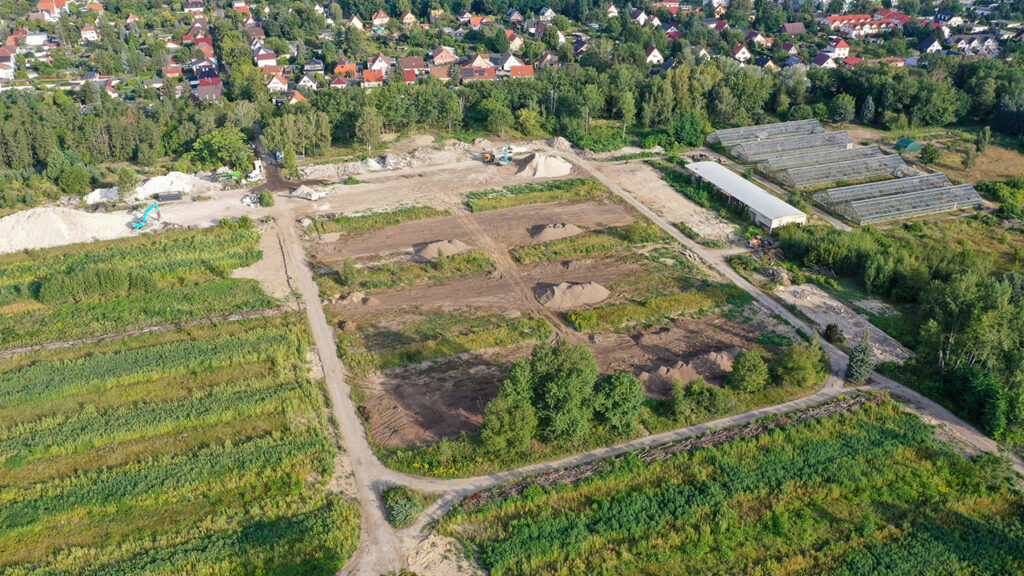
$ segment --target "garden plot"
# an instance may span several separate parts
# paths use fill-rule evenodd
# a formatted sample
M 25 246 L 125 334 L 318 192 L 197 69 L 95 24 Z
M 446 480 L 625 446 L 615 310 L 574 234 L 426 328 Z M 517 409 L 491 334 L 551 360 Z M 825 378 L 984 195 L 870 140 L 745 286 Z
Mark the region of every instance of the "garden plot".
M 820 330 L 833 323 L 838 325 L 847 340 L 851 345 L 859 340 L 864 332 L 868 331 L 870 339 L 874 346 L 877 360 L 881 362 L 893 362 L 901 364 L 913 356 L 913 352 L 872 324 L 862 315 L 857 313 L 813 284 L 804 284 L 795 286 L 777 286 L 774 291 L 783 301 L 796 307 L 819 325 Z

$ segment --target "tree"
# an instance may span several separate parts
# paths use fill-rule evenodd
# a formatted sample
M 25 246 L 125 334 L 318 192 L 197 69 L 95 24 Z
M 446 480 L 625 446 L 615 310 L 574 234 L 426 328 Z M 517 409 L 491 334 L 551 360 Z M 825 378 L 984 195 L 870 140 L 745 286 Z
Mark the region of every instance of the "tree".
M 726 413 L 735 405 L 735 398 L 730 391 L 719 387 L 707 384 L 703 378 L 698 378 L 686 384 L 677 379 L 673 384 L 672 391 L 673 409 L 676 419 L 681 423 L 690 423 Z
M 693 147 L 700 146 L 704 140 L 703 128 L 704 124 L 704 120 L 695 110 L 689 109 L 683 109 L 676 112 L 675 116 L 668 128 L 668 132 L 674 141 L 682 146 Z
M 201 136 L 197 139 L 193 147 L 193 154 L 198 161 L 208 167 L 221 166 L 228 166 L 236 170 L 248 172 L 251 166 L 252 153 L 241 130 L 234 126 L 224 126 Z
M 87 168 L 80 164 L 76 164 L 67 168 L 62 171 L 58 180 L 58 185 L 62 192 L 66 194 L 77 195 L 83 195 L 89 188 L 91 181 L 91 176 Z
M 375 107 L 369 106 L 365 106 L 362 110 L 355 126 L 355 136 L 357 141 L 367 146 L 367 155 L 371 155 L 373 146 L 379 143 L 381 139 L 381 134 L 383 127 L 383 122 Z
M 347 287 L 354 287 L 358 280 L 358 274 L 353 261 L 351 258 L 346 258 L 343 262 L 342 270 L 340 274 L 340 278 L 341 284 Z
M 852 121 L 855 116 L 855 102 L 853 97 L 844 93 L 840 93 L 832 100 L 831 107 L 831 115 L 833 122 L 841 124 Z
M 62 172 L 71 165 L 65 153 L 57 148 L 54 148 L 47 159 L 45 172 L 45 176 L 56 183 Z
M 988 146 L 991 140 L 991 130 L 989 126 L 984 126 L 978 135 L 976 141 L 976 148 L 978 153 L 984 153 Z
M 617 433 L 626 433 L 631 431 L 636 427 L 638 415 L 643 403 L 644 395 L 641 383 L 632 373 L 620 371 L 604 378 L 597 383 L 597 400 L 596 411 L 607 427 Z
M 635 100 L 632 92 L 628 90 L 621 91 L 617 99 L 617 104 L 623 126 L 622 127 L 622 133 L 624 138 L 627 129 L 635 120 L 636 111 Z
M 294 148 L 289 145 L 285 147 L 283 157 L 283 167 L 290 178 L 295 176 L 298 171 L 298 166 L 296 154 Z
M 505 131 L 512 126 L 514 122 L 514 118 L 510 109 L 494 98 L 485 98 L 477 107 L 484 116 L 486 126 L 489 131 L 504 136 Z
M 756 392 L 761 390 L 770 382 L 770 376 L 768 368 L 759 354 L 751 350 L 743 350 L 737 356 L 733 364 L 733 369 L 726 379 L 726 383 L 731 389 L 747 392 Z
M 573 345 L 560 339 L 555 345 L 541 344 L 535 347 L 531 356 L 531 379 L 534 405 L 537 411 L 538 429 L 545 440 L 568 443 L 578 441 L 588 429 L 593 410 L 591 399 L 599 371 L 595 358 L 584 344 Z
M 508 51 L 510 46 L 508 37 L 503 29 L 499 27 L 495 27 L 495 32 L 488 40 L 488 45 L 491 51 L 495 53 L 503 53 Z
M 533 405 L 532 372 L 531 359 L 524 359 L 514 363 L 508 376 L 501 386 L 498 396 L 486 406 L 481 436 L 485 449 L 496 454 L 508 454 L 525 452 L 529 450 L 531 440 L 537 430 L 537 416 Z
M 938 146 L 931 143 L 928 143 L 922 147 L 919 153 L 919 159 L 923 164 L 928 165 L 937 162 L 941 155 L 941 151 Z
M 875 368 L 874 350 L 869 337 L 868 331 L 865 330 L 859 342 L 850 353 L 847 368 L 846 377 L 848 381 L 859 384 L 867 382 Z
M 823 366 L 825 359 L 824 352 L 817 343 L 798 342 L 787 349 L 778 365 L 778 381 L 784 385 L 804 388 L 812 386 L 820 382 L 824 376 Z
M 845 342 L 845 336 L 837 323 L 828 323 L 824 333 L 825 340 L 833 344 L 841 344 Z
M 868 95 L 862 103 L 861 112 L 861 119 L 863 123 L 868 124 L 874 123 L 876 112 L 874 101 L 871 95 Z
M 978 151 L 974 148 L 969 147 L 964 151 L 964 155 L 962 163 L 964 170 L 971 170 L 974 166 L 976 162 Z
M 117 184 L 120 196 L 124 200 L 131 199 L 133 195 L 138 182 L 138 174 L 125 165 L 119 169 L 117 173 Z

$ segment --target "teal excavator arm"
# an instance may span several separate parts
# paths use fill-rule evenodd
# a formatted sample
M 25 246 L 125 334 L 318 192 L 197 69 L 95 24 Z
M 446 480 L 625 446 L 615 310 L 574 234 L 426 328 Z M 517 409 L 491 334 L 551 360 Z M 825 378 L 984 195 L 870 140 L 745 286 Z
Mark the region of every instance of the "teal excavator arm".
M 144 227 L 148 224 L 148 218 L 150 213 L 155 209 L 159 215 L 159 203 L 155 202 L 146 209 L 141 218 L 138 222 L 133 223 L 133 227 L 136 229 L 140 229 Z

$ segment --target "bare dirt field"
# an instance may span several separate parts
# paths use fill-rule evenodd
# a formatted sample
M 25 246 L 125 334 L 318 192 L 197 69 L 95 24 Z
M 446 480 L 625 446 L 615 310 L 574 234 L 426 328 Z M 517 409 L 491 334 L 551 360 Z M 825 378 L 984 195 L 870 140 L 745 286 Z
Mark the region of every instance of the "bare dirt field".
M 232 278 L 248 278 L 258 280 L 262 289 L 272 297 L 282 300 L 290 299 L 293 290 L 289 284 L 283 252 L 279 242 L 277 224 L 273 222 L 259 225 L 261 236 L 259 245 L 263 258 L 248 267 L 237 269 L 232 272 Z
M 774 293 L 785 302 L 796 306 L 824 330 L 827 324 L 834 323 L 840 327 L 849 345 L 856 344 L 866 329 L 875 349 L 877 360 L 881 362 L 893 362 L 902 364 L 913 355 L 911 351 L 873 325 L 864 317 L 829 295 L 821 289 L 811 284 L 804 284 L 795 286 L 778 286 Z
M 531 205 L 468 215 L 494 239 L 507 249 L 533 242 L 530 231 L 533 227 L 566 222 L 586 229 L 625 225 L 636 218 L 625 205 L 610 202 L 594 203 L 563 203 Z M 340 235 L 335 233 L 322 235 L 317 241 L 314 255 L 319 261 L 330 263 L 346 258 L 353 258 L 393 252 L 410 251 L 413 245 L 440 239 L 458 239 L 472 246 L 473 231 L 467 228 L 462 218 L 451 216 L 409 222 L 340 240 Z
M 714 240 L 727 241 L 733 236 L 735 227 L 715 213 L 700 206 L 676 192 L 661 176 L 655 169 L 641 161 L 630 161 L 629 162 L 601 164 L 601 172 L 614 182 L 629 192 L 660 215 L 672 222 L 683 222 L 703 237 Z

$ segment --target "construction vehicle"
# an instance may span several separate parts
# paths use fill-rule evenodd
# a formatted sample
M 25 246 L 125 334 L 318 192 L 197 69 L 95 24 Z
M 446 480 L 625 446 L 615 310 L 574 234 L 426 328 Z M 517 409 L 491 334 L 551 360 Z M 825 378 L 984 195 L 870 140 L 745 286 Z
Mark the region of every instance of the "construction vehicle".
M 150 212 L 157 211 L 155 216 L 158 220 L 160 217 L 159 206 L 159 202 L 153 202 L 143 213 L 139 220 L 137 220 L 132 223 L 132 227 L 138 230 L 144 228 L 150 224 L 149 218 Z
M 236 182 L 240 180 L 241 176 L 240 172 L 234 171 L 224 172 L 217 175 L 217 180 L 222 181 L 232 180 Z
M 500 156 L 491 152 L 485 152 L 483 155 L 483 161 L 486 163 L 496 163 L 503 166 L 509 164 L 511 160 L 512 148 L 509 141 L 502 149 L 500 153 Z
M 748 248 L 755 250 L 769 250 L 777 246 L 777 242 L 770 238 L 764 238 L 759 235 L 757 235 L 747 241 Z

